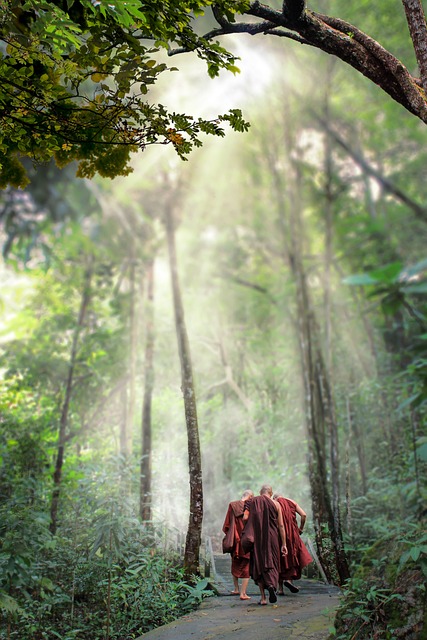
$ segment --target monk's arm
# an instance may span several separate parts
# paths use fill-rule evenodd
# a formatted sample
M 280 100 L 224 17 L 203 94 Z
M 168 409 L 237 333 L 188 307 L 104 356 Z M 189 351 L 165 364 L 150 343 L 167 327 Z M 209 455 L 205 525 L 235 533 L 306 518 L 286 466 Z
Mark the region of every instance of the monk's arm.
M 281 507 L 279 503 L 276 503 L 276 505 L 278 513 L 278 528 L 279 530 L 282 543 L 282 547 L 281 551 L 285 556 L 287 554 L 286 535 L 285 531 L 282 511 Z
M 302 534 L 306 520 L 306 514 L 302 508 L 297 504 L 296 505 L 296 511 L 300 516 L 300 520 L 299 533 Z
M 230 527 L 230 506 L 227 511 L 227 512 L 222 529 L 225 534 L 226 534 Z

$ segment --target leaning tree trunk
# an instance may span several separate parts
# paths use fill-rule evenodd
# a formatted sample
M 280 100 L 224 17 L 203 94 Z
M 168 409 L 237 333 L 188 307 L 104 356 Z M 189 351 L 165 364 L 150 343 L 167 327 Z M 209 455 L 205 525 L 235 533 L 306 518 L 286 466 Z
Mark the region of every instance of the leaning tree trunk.
M 52 496 L 50 514 L 50 532 L 55 535 L 57 528 L 57 518 L 59 502 L 61 481 L 68 422 L 69 409 L 71 400 L 74 374 L 80 334 L 84 324 L 87 309 L 90 301 L 91 293 L 92 263 L 90 264 L 86 271 L 84 278 L 83 287 L 77 325 L 74 332 L 71 349 L 70 359 L 63 403 L 61 413 L 58 438 L 58 448 L 53 479 L 54 483 L 54 487 Z
M 200 447 L 195 393 L 189 343 L 186 327 L 178 274 L 175 240 L 175 232 L 172 207 L 170 200 L 165 203 L 165 222 L 168 245 L 170 268 L 178 346 L 181 368 L 181 386 L 184 402 L 188 441 L 188 452 L 190 483 L 190 508 L 189 521 L 184 556 L 184 570 L 188 577 L 199 572 L 199 559 L 203 514 L 203 498 L 201 452 Z
M 151 487 L 152 481 L 152 437 L 151 414 L 152 396 L 154 384 L 154 328 L 153 311 L 154 289 L 154 261 L 151 261 L 147 270 L 147 289 L 145 355 L 145 383 L 142 414 L 142 446 L 140 470 L 140 516 L 142 521 L 146 523 L 151 521 L 152 517 L 152 491 Z

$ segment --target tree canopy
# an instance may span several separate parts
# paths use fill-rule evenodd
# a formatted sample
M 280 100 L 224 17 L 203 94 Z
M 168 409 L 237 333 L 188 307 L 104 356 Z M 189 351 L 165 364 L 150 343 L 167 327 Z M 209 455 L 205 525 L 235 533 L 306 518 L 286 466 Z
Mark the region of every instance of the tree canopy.
M 172 42 L 184 47 L 197 48 L 199 55 L 207 61 L 209 73 L 215 76 L 221 67 L 236 71 L 234 56 L 223 48 L 196 36 L 191 26 L 192 14 L 200 14 L 209 2 L 164 2 L 67 0 L 63 1 L 11 0 L 2 3 L 0 76 L 1 80 L 1 150 L 3 155 L 0 185 L 25 186 L 28 178 L 18 156 L 27 156 L 38 162 L 45 162 L 53 156 L 60 167 L 74 160 L 79 160 L 78 176 L 91 177 L 96 173 L 106 176 L 127 175 L 130 153 L 154 143 L 172 143 L 181 158 L 200 143 L 199 132 L 224 136 L 221 123 L 226 122 L 239 131 L 248 128 L 238 109 L 209 121 L 169 111 L 163 105 L 150 102 L 144 98 L 161 73 L 172 70 L 165 63 L 156 61 L 155 54 Z M 229 17 L 245 3 L 221 2 L 222 9 Z
M 109 177 L 128 174 L 130 154 L 151 144 L 172 144 L 183 159 L 193 147 L 202 145 L 200 134 L 224 135 L 224 123 L 241 132 L 249 127 L 238 108 L 209 120 L 167 110 L 164 106 L 148 98 L 147 94 L 162 73 L 173 70 L 156 55 L 163 49 L 171 55 L 192 51 L 206 61 L 209 75 L 213 77 L 222 69 L 238 72 L 235 56 L 220 44 L 216 38 L 232 33 L 265 34 L 286 38 L 314 47 L 339 58 L 375 83 L 393 99 L 422 121 L 427 123 L 427 29 L 421 1 L 403 1 L 421 78 L 414 77 L 398 58 L 363 31 L 345 20 L 324 15 L 308 9 L 302 0 L 286 0 L 280 7 L 242 0 L 195 0 L 174 2 L 131 0 L 1 0 L 2 17 L 0 23 L 1 132 L 0 149 L 3 155 L 0 177 L 0 186 L 23 187 L 29 180 L 19 157 L 25 156 L 40 164 L 54 157 L 59 167 L 77 159 L 79 177 L 91 177 L 96 173 Z M 212 10 L 211 25 L 216 25 L 201 37 L 198 20 L 210 6 Z

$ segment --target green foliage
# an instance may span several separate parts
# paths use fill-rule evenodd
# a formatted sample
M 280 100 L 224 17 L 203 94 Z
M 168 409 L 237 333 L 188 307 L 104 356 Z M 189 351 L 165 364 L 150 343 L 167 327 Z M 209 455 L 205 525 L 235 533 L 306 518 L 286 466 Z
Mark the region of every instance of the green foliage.
M 351 580 L 346 584 L 342 592 L 342 602 L 336 618 L 334 638 L 342 640 L 352 637 L 363 639 L 379 638 L 390 639 L 397 637 L 421 637 L 425 630 L 422 611 L 425 605 L 426 549 L 426 537 L 421 525 L 406 526 L 386 533 L 367 549 Z
M 161 73 L 174 70 L 156 59 L 157 54 L 172 43 L 196 50 L 207 61 L 209 74 L 215 77 L 221 68 L 236 70 L 234 57 L 217 43 L 210 43 L 198 37 L 193 30 L 191 11 L 201 14 L 211 1 L 175 2 L 116 2 L 80 0 L 59 3 L 47 0 L 7 0 L 0 23 L 0 76 L 3 89 L 0 96 L 2 101 L 0 148 L 2 159 L 0 167 L 0 186 L 24 187 L 29 181 L 19 156 L 27 156 L 40 164 L 54 157 L 60 168 L 77 159 L 80 177 L 127 175 L 131 170 L 129 163 L 131 153 L 152 144 L 172 144 L 180 157 L 184 158 L 194 145 L 201 146 L 200 132 L 223 136 L 223 129 L 203 119 L 195 121 L 189 116 L 170 113 L 160 104 L 151 104 L 145 97 Z M 236 130 L 246 130 L 247 124 L 234 113 L 229 116 L 218 116 Z M 225 11 L 232 15 L 247 3 L 221 2 Z
M 191 584 L 185 583 L 179 558 L 165 550 L 163 536 L 168 534 L 163 525 L 142 526 L 134 515 L 134 501 L 122 498 L 126 485 L 123 461 L 117 458 L 87 466 L 87 473 L 81 473 L 77 483 L 68 483 L 68 498 L 72 507 L 63 512 L 61 535 L 52 538 L 48 528 L 49 520 L 47 514 L 37 510 L 34 501 L 23 500 L 18 503 L 16 497 L 1 496 L 0 606 L 11 626 L 11 638 L 30 640 L 40 637 L 64 638 L 85 637 L 100 640 L 105 637 L 106 620 L 110 619 L 110 638 L 118 640 L 136 637 L 155 627 L 173 620 L 196 607 L 202 599 L 212 593 L 207 587 L 207 581 Z M 47 488 L 38 480 L 36 495 Z M 6 626 L 0 624 L 0 638 L 6 637 Z M 76 469 L 82 462 L 75 461 Z
M 207 578 L 196 580 L 194 585 L 188 584 L 183 585 L 188 592 L 188 595 L 182 603 L 181 606 L 183 612 L 190 612 L 199 606 L 204 599 L 213 595 L 212 589 L 210 586 L 209 579 Z
M 400 407 L 400 410 L 407 406 L 421 408 L 427 401 L 427 364 L 426 359 L 427 353 L 425 336 L 427 328 L 427 260 L 425 259 L 415 264 L 404 267 L 401 262 L 392 263 L 366 273 L 349 276 L 344 279 L 344 283 L 353 286 L 368 286 L 368 298 L 379 299 L 384 316 L 395 316 L 400 313 L 405 314 L 407 318 L 406 323 L 408 337 L 408 351 L 413 357 L 412 361 L 407 364 L 406 374 L 410 380 L 418 379 L 418 383 L 409 399 L 405 400 Z

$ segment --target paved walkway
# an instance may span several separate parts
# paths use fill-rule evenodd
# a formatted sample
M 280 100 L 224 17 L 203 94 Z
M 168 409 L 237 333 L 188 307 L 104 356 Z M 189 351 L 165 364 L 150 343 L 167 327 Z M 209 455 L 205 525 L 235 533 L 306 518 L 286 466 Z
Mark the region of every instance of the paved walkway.
M 174 622 L 144 634 L 139 640 L 326 640 L 333 625 L 334 612 L 339 600 L 339 588 L 313 580 L 299 580 L 300 593 L 292 595 L 288 590 L 284 596 L 279 596 L 276 605 L 259 606 L 259 591 L 256 585 L 250 580 L 248 592 L 252 600 L 240 601 L 239 596 L 231 596 L 232 582 L 230 571 L 230 555 L 215 556 L 215 583 L 220 595 L 206 599 L 196 611 Z

